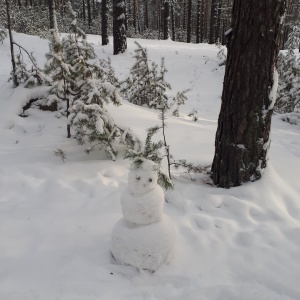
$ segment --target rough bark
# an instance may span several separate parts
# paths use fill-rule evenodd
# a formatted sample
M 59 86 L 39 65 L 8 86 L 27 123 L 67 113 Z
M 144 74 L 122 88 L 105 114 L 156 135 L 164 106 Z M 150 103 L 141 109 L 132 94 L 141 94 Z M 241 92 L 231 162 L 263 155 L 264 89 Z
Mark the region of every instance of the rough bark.
M 127 47 L 126 33 L 125 22 L 125 4 L 124 0 L 114 0 L 113 5 L 113 32 L 114 50 L 113 54 L 116 55 L 122 53 L 124 53 Z
M 262 0 L 258 2 L 254 0 L 235 0 L 233 10 L 232 31 L 229 36 L 227 62 L 223 87 L 222 102 L 215 142 L 215 154 L 212 167 L 212 177 L 215 184 L 220 187 L 228 188 L 239 185 L 243 182 L 256 180 L 260 178 L 263 170 L 267 164 L 267 152 L 269 145 L 269 138 L 271 122 L 271 117 L 273 110 L 269 94 L 273 83 L 274 68 L 279 48 L 279 37 L 280 19 L 284 12 L 285 0 Z
M 170 8 L 169 3 L 170 2 L 166 1 L 164 3 L 164 38 L 165 40 L 169 39 L 169 29 L 170 13 Z
M 108 9 L 107 0 L 102 0 L 101 9 L 101 14 L 102 24 L 101 29 L 102 41 L 102 45 L 106 45 L 109 43 L 108 30 Z

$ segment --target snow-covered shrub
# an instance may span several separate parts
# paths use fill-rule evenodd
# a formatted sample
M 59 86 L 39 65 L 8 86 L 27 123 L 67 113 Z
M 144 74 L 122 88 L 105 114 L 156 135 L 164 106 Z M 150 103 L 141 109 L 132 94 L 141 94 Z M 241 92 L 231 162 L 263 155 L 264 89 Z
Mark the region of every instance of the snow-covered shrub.
M 131 69 L 129 77 L 122 84 L 122 92 L 127 100 L 137 105 L 141 106 L 145 105 L 151 108 L 160 110 L 162 101 L 164 102 L 164 106 L 167 110 L 173 106 L 176 106 L 174 113 L 175 116 L 180 114 L 178 110 L 180 105 L 184 104 L 187 99 L 186 94 L 189 90 L 185 90 L 177 93 L 175 97 L 170 97 L 171 85 L 165 80 L 165 75 L 167 72 L 165 65 L 165 59 L 162 57 L 160 68 L 158 66 L 155 62 L 149 63 L 147 49 L 142 47 L 138 42 L 134 42 L 137 46 L 134 57 L 136 61 Z
M 24 61 L 22 52 L 20 47 L 20 53 L 15 56 L 16 71 L 15 72 L 16 77 L 19 84 L 23 84 L 26 88 L 32 87 L 37 85 L 41 85 L 45 83 L 49 84 L 49 82 L 44 73 L 37 65 L 37 63 L 32 53 L 28 55 L 32 63 L 32 64 L 31 68 L 28 68 L 28 67 Z M 14 75 L 12 71 L 11 73 L 10 80 L 12 80 Z
M 226 51 L 226 47 L 222 45 L 219 41 L 219 39 L 216 44 L 216 45 L 219 50 L 217 54 L 217 57 L 219 61 L 219 66 L 222 66 L 226 64 L 227 56 Z
M 279 75 L 279 84 L 276 103 L 275 104 L 274 110 L 279 113 L 286 113 L 290 112 L 299 111 L 300 99 L 300 59 L 296 57 L 293 49 L 289 49 L 285 56 L 282 52 L 279 57 L 277 67 Z
M 7 36 L 7 32 L 6 29 L 1 26 L 1 23 L 0 26 L 0 41 L 2 44 L 4 40 Z
M 285 43 L 286 49 L 298 49 L 300 46 L 300 21 L 298 21 L 292 28 L 292 29 L 288 37 L 286 44 Z
M 136 60 L 130 71 L 130 75 L 123 84 L 122 92 L 124 93 L 125 98 L 134 104 L 142 106 L 143 105 L 149 105 L 153 93 L 154 87 L 154 82 L 152 74 L 153 73 L 151 67 L 149 66 L 147 49 L 143 48 L 139 43 L 135 41 L 136 46 L 137 44 L 137 49 L 134 50 L 136 54 L 132 57 Z
M 115 74 L 115 71 L 111 63 L 111 58 L 110 60 L 109 56 L 107 60 L 103 59 L 99 61 L 101 67 L 102 67 L 104 74 L 105 80 L 107 81 L 114 86 L 118 88 L 120 88 L 120 83 L 118 79 Z

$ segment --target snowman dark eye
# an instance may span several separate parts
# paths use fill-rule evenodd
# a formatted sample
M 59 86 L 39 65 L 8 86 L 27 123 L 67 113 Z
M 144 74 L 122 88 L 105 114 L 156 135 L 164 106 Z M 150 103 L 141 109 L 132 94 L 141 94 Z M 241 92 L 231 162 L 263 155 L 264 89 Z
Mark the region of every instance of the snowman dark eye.
M 136 177 L 137 181 L 138 180 L 142 179 L 140 177 Z
M 152 182 L 152 178 L 149 178 L 149 182 Z

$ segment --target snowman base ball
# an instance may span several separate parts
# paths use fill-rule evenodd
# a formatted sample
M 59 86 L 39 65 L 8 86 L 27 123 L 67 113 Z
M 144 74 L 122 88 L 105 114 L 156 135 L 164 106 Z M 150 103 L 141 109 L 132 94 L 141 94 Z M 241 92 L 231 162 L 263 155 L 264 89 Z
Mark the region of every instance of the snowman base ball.
M 172 256 L 175 242 L 175 232 L 173 223 L 168 216 L 164 215 L 161 221 L 147 225 L 141 225 L 132 223 L 127 221 L 123 218 L 116 224 L 113 230 L 111 242 L 111 250 L 112 254 L 118 263 L 123 264 L 131 265 L 139 269 L 147 270 L 152 272 L 156 271 L 163 262 L 167 262 Z

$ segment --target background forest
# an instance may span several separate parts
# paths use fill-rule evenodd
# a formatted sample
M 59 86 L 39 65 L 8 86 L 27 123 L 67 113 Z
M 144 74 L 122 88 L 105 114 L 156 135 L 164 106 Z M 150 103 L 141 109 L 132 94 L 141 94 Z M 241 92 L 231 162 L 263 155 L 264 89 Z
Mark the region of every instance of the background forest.
M 233 0 L 126 0 L 126 21 L 127 37 L 150 39 L 164 39 L 165 18 L 169 18 L 170 26 L 169 37 L 174 41 L 193 43 L 207 43 L 212 44 L 218 41 L 223 44 L 226 44 L 225 33 L 230 27 Z M 49 7 L 53 0 L 12 0 L 11 3 L 11 9 L 12 27 L 15 31 L 28 34 L 44 36 L 49 28 Z M 101 12 L 101 8 L 102 2 L 94 0 L 71 0 L 73 8 L 77 13 L 77 16 L 80 26 L 86 33 L 93 34 L 100 34 L 102 21 Z M 283 25 L 283 37 L 281 43 L 281 48 L 284 49 L 288 48 L 286 44 L 289 35 L 293 30 L 294 26 L 300 27 L 299 15 L 300 5 L 298 0 L 288 0 L 286 14 Z M 60 32 L 68 32 L 69 28 L 69 21 L 67 15 L 67 1 L 61 0 L 54 0 L 54 5 L 57 12 L 57 19 L 58 27 Z M 112 35 L 112 1 L 104 0 L 107 4 L 109 9 L 108 30 L 109 35 Z M 0 24 L 6 25 L 7 20 L 5 10 L 5 0 L 1 0 L 0 17 Z

